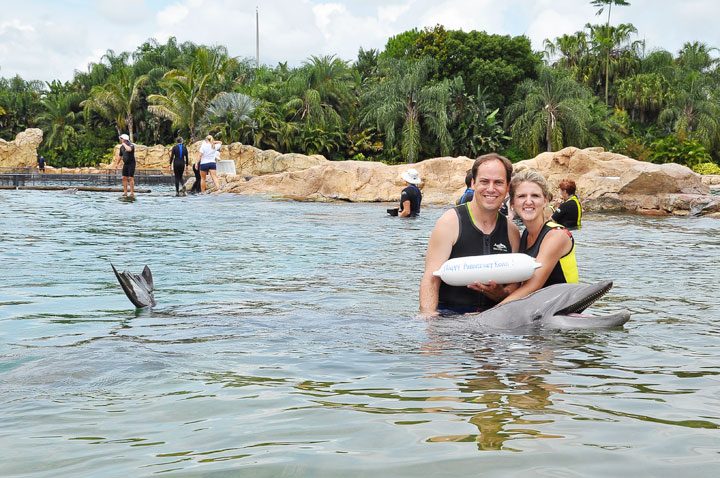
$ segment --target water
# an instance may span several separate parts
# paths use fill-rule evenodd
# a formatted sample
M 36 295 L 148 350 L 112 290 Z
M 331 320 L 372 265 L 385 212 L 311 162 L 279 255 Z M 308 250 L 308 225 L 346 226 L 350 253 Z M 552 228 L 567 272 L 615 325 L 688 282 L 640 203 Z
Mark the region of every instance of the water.
M 616 288 L 593 308 L 600 313 L 628 307 L 634 315 L 624 329 L 599 331 L 539 331 L 533 334 L 481 331 L 453 333 L 414 317 L 426 239 L 442 208 L 426 208 L 415 221 L 386 217 L 387 204 L 325 204 L 289 202 L 250 197 L 170 197 L 167 189 L 126 204 L 117 200 L 118 194 L 0 191 L 0 476 L 73 476 L 332 477 L 503 476 L 716 476 L 720 459 L 720 328 L 718 304 L 720 221 L 700 218 L 657 218 L 588 214 L 585 227 L 576 234 L 582 281 L 614 278 Z M 115 280 L 109 263 L 138 273 L 148 263 L 155 277 L 157 308 L 136 313 Z

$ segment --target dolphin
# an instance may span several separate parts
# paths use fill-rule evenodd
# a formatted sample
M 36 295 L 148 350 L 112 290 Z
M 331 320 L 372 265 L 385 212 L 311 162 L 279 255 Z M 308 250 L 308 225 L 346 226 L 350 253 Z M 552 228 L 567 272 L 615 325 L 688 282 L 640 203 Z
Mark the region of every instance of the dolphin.
M 556 284 L 541 289 L 521 299 L 498 305 L 480 314 L 468 314 L 472 326 L 505 329 L 525 328 L 534 326 L 565 329 L 585 329 L 619 327 L 626 323 L 630 317 L 629 311 L 625 310 L 605 315 L 585 315 L 581 313 L 608 292 L 612 287 L 613 281 L 602 281 L 592 284 Z
M 154 286 L 152 274 L 148 266 L 146 265 L 140 275 L 124 271 L 120 274 L 112 263 L 111 266 L 123 290 L 129 299 L 137 308 L 152 307 L 156 305 L 153 294 Z

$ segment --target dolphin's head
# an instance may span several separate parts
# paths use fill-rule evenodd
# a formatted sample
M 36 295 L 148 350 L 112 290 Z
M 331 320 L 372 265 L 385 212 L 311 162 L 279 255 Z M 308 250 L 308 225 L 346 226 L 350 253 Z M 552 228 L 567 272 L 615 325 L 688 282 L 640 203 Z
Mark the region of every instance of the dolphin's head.
M 612 281 L 603 281 L 592 284 L 557 284 L 543 288 L 521 299 L 497 306 L 476 316 L 477 322 L 497 328 L 518 328 L 534 325 L 553 328 L 599 328 L 614 327 L 622 325 L 629 320 L 630 312 L 624 311 L 614 314 L 599 316 L 581 315 L 581 313 L 603 296 L 612 288 Z

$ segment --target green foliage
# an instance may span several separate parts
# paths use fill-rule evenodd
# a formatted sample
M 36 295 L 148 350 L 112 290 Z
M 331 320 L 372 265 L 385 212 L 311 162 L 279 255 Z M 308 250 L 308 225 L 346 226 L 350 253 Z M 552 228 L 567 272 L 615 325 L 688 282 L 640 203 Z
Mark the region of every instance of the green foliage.
M 258 102 L 249 96 L 239 93 L 233 93 L 221 92 L 209 104 L 203 120 L 204 130 L 218 133 L 218 138 L 227 143 L 240 141 L 242 139 L 252 138 L 256 123 L 251 117 L 254 112 Z
M 391 39 L 381 57 L 388 55 L 394 58 L 408 58 L 419 59 L 430 56 L 435 62 L 431 77 L 436 80 L 451 79 L 461 76 L 468 92 L 484 91 L 488 103 L 504 108 L 518 83 L 526 79 L 536 77 L 536 71 L 541 63 L 541 56 L 533 52 L 528 38 L 524 36 L 513 37 L 486 33 L 477 31 L 447 30 L 440 25 L 422 31 L 412 30 L 392 38 L 402 38 L 395 42 Z M 402 43 L 402 49 L 394 43 Z M 391 54 L 387 51 L 392 47 Z
M 695 172 L 699 174 L 706 175 L 720 175 L 720 167 L 718 164 L 710 162 L 702 162 L 704 163 L 699 163 L 692 166 L 691 169 Z
M 655 141 L 650 146 L 651 150 L 650 161 L 654 163 L 676 163 L 688 166 L 692 166 L 697 164 L 711 162 L 711 157 L 704 147 L 697 141 L 690 139 L 683 139 L 675 135 L 670 135 L 666 137 Z
M 585 146 L 592 135 L 590 129 L 594 122 L 593 105 L 596 100 L 587 89 L 578 84 L 563 71 L 543 68 L 537 80 L 526 80 L 518 86 L 515 102 L 508 108 L 505 121 L 510 127 L 513 138 L 517 145 L 532 156 L 537 155 L 541 147 L 546 151 L 558 150 L 567 145 Z
M 652 151 L 645 143 L 642 139 L 635 136 L 631 136 L 621 140 L 614 148 L 615 151 L 631 158 L 641 161 L 649 161 Z
M 432 60 L 425 58 L 415 62 L 399 60 L 383 63 L 384 79 L 371 87 L 369 91 L 364 95 L 363 124 L 372 125 L 384 134 L 386 144 L 391 147 L 399 146 L 403 159 L 409 163 L 418 161 L 422 152 L 431 152 L 421 148 L 421 136 L 427 135 L 436 140 L 436 144 L 442 155 L 449 153 L 451 145 L 451 139 L 448 129 L 449 120 L 446 109 L 450 98 L 450 87 L 448 81 L 433 83 L 430 78 Z

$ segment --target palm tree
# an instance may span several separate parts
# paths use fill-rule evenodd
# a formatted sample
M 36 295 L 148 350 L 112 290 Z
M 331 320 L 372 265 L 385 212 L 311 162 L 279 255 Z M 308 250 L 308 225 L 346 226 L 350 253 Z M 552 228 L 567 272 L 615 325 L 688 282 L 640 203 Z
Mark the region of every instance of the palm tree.
M 602 75 L 604 79 L 605 103 L 609 105 L 609 90 L 611 71 L 613 77 L 632 71 L 639 62 L 639 56 L 638 52 L 643 43 L 642 41 L 630 41 L 631 35 L 636 34 L 638 30 L 631 24 L 621 24 L 617 26 L 605 25 L 595 25 L 587 24 L 586 27 L 589 31 L 592 50 L 596 52 L 598 58 L 604 59 Z
M 259 102 L 247 95 L 240 93 L 234 93 L 222 92 L 215 97 L 209 104 L 205 115 L 203 119 L 203 123 L 208 130 L 220 131 L 222 139 L 229 143 L 240 140 L 241 137 L 246 138 L 252 138 L 253 131 L 256 126 L 256 122 L 251 117 Z M 246 128 L 250 127 L 249 132 Z
M 46 132 L 45 144 L 50 148 L 68 149 L 70 141 L 77 136 L 77 131 L 80 126 L 81 116 L 80 109 L 81 97 L 78 93 L 70 91 L 64 91 L 59 82 L 56 80 L 48 85 L 51 91 L 41 99 L 43 110 L 38 116 L 37 120 L 42 129 Z
M 222 49 L 199 48 L 195 51 L 192 63 L 186 68 L 172 70 L 167 72 L 160 83 L 166 94 L 152 94 L 148 96 L 148 110 L 154 115 L 171 121 L 173 128 L 189 130 L 191 142 L 195 140 L 198 136 L 199 123 L 205 114 L 209 100 L 222 90 L 220 85 L 227 81 L 227 72 L 233 62 Z
M 366 106 L 364 110 L 362 122 L 366 124 L 373 124 L 384 134 L 388 146 L 394 147 L 399 136 L 401 154 L 408 163 L 418 161 L 421 146 L 421 138 L 425 132 L 434 137 L 439 143 L 441 154 L 447 155 L 451 148 L 451 139 L 448 128 L 447 106 L 450 100 L 450 88 L 447 80 L 437 83 L 430 83 L 431 59 L 424 58 L 415 62 L 398 60 L 385 64 L 386 77 L 371 87 L 364 99 Z
M 133 70 L 129 67 L 124 67 L 109 77 L 103 85 L 95 86 L 91 89 L 90 97 L 81 104 L 85 109 L 86 119 L 93 110 L 110 121 L 114 121 L 118 134 L 127 129 L 132 142 L 134 137 L 134 113 L 140 102 L 141 89 L 148 79 L 146 75 L 135 76 Z
M 607 7 L 608 15 L 605 29 L 610 30 L 610 18 L 612 5 L 623 6 L 631 5 L 625 0 L 592 0 L 591 4 L 599 9 L 595 14 L 600 16 L 603 12 L 605 7 Z M 606 52 L 605 79 L 605 104 L 608 105 L 608 94 L 609 76 L 610 54 L 610 49 L 608 48 Z
M 617 104 L 629 112 L 632 119 L 644 124 L 652 120 L 665 105 L 668 89 L 668 84 L 664 77 L 658 73 L 641 73 L 625 79 L 620 80 L 617 84 Z
M 287 92 L 292 99 L 288 101 L 288 106 L 296 111 L 295 117 L 311 126 L 327 127 L 336 129 L 342 124 L 341 115 L 351 103 L 354 98 L 353 90 L 359 83 L 359 79 L 345 62 L 333 56 L 324 56 L 320 57 L 312 56 L 289 80 L 286 84 Z
M 696 71 L 683 71 L 680 78 L 672 86 L 669 92 L 666 107 L 658 114 L 658 122 L 666 126 L 681 137 L 687 137 L 699 141 L 708 151 L 712 151 L 715 146 L 720 142 L 720 104 L 714 96 L 713 83 L 708 76 Z
M 506 128 L 509 124 L 513 139 L 527 151 L 534 155 L 538 153 L 540 144 L 544 143 L 547 151 L 559 150 L 566 144 L 583 144 L 587 136 L 592 117 L 590 107 L 592 95 L 589 90 L 576 82 L 564 72 L 544 67 L 540 69 L 538 80 L 526 80 L 518 86 L 516 93 L 518 99 L 508 107 L 506 114 Z

